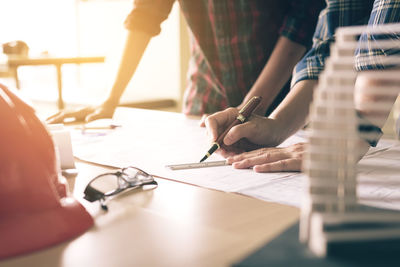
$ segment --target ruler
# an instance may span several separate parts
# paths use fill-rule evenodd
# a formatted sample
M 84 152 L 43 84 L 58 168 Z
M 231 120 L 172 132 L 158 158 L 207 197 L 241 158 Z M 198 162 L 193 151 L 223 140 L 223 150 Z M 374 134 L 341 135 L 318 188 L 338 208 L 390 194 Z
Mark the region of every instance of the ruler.
M 215 161 L 196 163 L 191 163 L 172 165 L 167 165 L 166 167 L 172 170 L 192 169 L 197 168 L 199 168 L 212 167 L 228 165 L 226 161 L 224 160 L 220 160 L 222 161 Z

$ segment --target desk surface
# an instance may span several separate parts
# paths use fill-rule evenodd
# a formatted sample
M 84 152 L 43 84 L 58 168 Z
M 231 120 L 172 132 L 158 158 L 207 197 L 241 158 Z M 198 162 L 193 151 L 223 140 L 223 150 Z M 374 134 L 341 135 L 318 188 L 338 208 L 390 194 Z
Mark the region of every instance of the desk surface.
M 71 190 L 95 218 L 95 226 L 86 233 L 71 241 L 63 243 L 48 249 L 0 262 L 0 266 L 138 266 L 227 266 L 244 257 L 292 224 L 298 217 L 299 212 L 296 208 L 265 202 L 240 195 L 210 190 L 158 178 L 159 187 L 151 192 L 141 192 L 129 193 L 109 202 L 109 213 L 101 212 L 97 203 L 88 203 L 82 199 L 82 192 L 88 180 L 95 175 L 104 171 L 104 168 L 83 163 L 77 163 L 79 174 L 75 177 L 68 178 Z
M 106 213 L 101 210 L 98 203 L 89 203 L 82 198 L 85 186 L 95 176 L 108 170 L 106 168 L 77 161 L 78 175 L 66 178 L 72 193 L 87 209 L 95 218 L 95 226 L 85 233 L 71 241 L 65 242 L 50 248 L 0 262 L 0 267 L 23 266 L 157 266 L 228 266 L 248 255 L 283 231 L 298 219 L 300 213 L 297 208 L 266 202 L 237 194 L 212 190 L 164 179 L 156 178 L 160 185 L 155 190 L 143 192 L 129 192 L 109 202 L 109 211 Z

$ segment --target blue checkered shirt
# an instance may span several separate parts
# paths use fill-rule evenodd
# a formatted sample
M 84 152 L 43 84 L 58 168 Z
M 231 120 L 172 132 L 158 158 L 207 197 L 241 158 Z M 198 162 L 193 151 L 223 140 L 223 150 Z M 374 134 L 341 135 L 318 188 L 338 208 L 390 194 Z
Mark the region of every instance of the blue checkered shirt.
M 317 80 L 319 75 L 324 68 L 325 60 L 330 54 L 329 48 L 334 39 L 335 30 L 339 27 L 362 25 L 376 25 L 390 23 L 400 22 L 400 0 L 326 0 L 327 5 L 325 9 L 321 11 L 313 38 L 313 46 L 296 66 L 293 73 L 292 86 L 302 80 Z M 380 68 L 379 66 L 357 64 L 357 70 Z M 373 53 L 385 53 L 389 51 L 373 51 Z M 368 36 L 363 36 L 360 38 L 368 38 Z

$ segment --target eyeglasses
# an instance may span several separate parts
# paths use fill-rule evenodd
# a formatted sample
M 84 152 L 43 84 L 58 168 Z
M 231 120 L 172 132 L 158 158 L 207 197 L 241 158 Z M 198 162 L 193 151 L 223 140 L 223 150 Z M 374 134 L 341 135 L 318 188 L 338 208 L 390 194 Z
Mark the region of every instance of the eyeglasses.
M 141 188 L 144 190 L 148 190 L 156 188 L 158 185 L 153 176 L 133 166 L 129 166 L 118 171 L 110 173 L 105 173 L 97 176 L 90 181 L 86 187 L 84 193 L 84 198 L 90 202 L 99 201 L 102 209 L 106 211 L 109 209 L 106 204 L 106 200 L 110 199 L 118 194 L 130 189 Z

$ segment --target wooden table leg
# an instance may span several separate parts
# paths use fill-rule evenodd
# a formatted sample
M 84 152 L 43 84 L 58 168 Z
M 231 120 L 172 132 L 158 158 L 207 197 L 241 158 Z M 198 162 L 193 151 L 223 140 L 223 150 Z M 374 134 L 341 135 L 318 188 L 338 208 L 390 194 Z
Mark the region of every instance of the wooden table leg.
M 57 77 L 58 93 L 58 109 L 61 110 L 64 108 L 64 103 L 62 95 L 62 74 L 61 70 L 62 64 L 56 64 L 57 73 Z
M 17 89 L 20 89 L 20 85 L 18 75 L 18 66 L 16 66 L 12 68 L 13 76 L 14 76 L 15 84 Z

